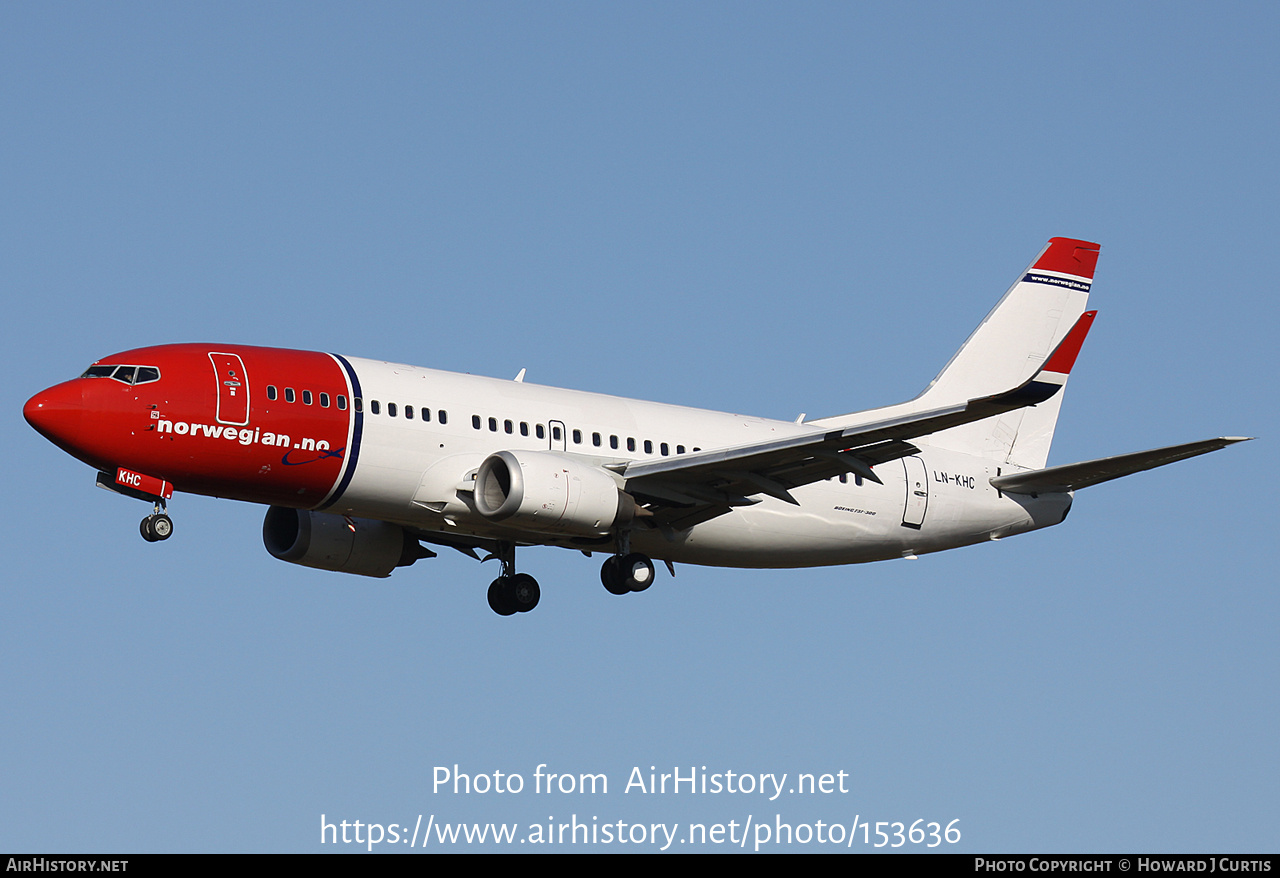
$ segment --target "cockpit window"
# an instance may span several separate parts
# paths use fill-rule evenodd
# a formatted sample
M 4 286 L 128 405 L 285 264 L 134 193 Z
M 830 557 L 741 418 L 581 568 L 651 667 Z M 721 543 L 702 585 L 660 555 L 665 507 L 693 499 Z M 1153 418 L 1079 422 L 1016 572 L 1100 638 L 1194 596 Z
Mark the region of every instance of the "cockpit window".
M 86 378 L 92 378 L 109 377 L 126 384 L 134 385 L 159 381 L 160 373 L 157 367 L 125 365 L 93 365 L 79 377 Z

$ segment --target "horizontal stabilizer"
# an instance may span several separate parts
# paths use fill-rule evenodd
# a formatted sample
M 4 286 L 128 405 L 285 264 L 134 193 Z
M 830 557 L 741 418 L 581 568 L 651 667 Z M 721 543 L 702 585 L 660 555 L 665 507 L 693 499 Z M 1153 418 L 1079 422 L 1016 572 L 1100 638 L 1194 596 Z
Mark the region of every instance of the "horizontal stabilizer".
M 1072 491 L 1217 450 L 1238 442 L 1247 441 L 1253 437 L 1220 437 L 1212 439 L 1132 453 L 993 478 L 989 481 L 993 487 L 1005 492 L 1023 494 L 1055 493 Z

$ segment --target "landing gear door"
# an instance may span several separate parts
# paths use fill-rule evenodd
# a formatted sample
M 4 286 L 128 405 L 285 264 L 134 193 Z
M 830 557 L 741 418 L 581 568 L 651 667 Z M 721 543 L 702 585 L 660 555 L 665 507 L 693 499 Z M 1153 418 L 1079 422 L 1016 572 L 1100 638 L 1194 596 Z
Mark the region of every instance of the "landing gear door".
M 238 354 L 210 352 L 209 357 L 214 369 L 217 386 L 217 404 L 216 419 L 218 423 L 240 426 L 247 426 L 249 418 L 249 389 L 242 360 Z
M 927 509 L 929 487 L 925 465 L 922 459 L 915 455 L 902 458 L 905 471 L 906 483 L 906 491 L 903 526 L 918 529 L 922 526 Z

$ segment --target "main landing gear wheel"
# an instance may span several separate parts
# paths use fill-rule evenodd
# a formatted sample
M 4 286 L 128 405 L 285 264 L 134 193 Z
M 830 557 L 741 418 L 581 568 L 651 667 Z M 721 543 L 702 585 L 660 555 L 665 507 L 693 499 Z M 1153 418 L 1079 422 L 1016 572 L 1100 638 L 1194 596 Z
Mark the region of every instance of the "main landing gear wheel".
M 140 532 L 143 538 L 149 542 L 161 541 L 169 538 L 173 530 L 173 524 L 171 518 L 162 512 L 145 517 L 140 523 Z
M 508 616 L 520 612 L 528 612 L 536 607 L 540 599 L 540 588 L 536 580 L 528 574 L 516 574 L 511 576 L 501 576 L 493 581 L 488 590 L 488 601 L 492 610 L 499 615 Z
M 601 568 L 601 582 L 609 593 L 616 595 L 622 595 L 630 592 L 629 586 L 624 583 L 619 567 L 620 556 L 611 556 L 606 559 Z
M 506 585 L 507 577 L 500 577 L 493 581 L 489 587 L 487 595 L 489 605 L 494 612 L 501 616 L 511 616 L 517 611 L 514 602 L 507 593 Z
M 510 578 L 508 588 L 512 600 L 518 612 L 527 612 L 535 608 L 540 600 L 540 587 L 536 580 L 528 574 L 516 574 Z
M 601 580 L 606 590 L 615 595 L 644 591 L 654 582 L 655 570 L 652 560 L 640 553 L 630 553 L 622 556 L 615 555 L 606 559 L 601 569 Z
M 496 613 L 502 616 L 509 616 L 519 612 L 528 612 L 536 607 L 540 598 L 540 588 L 536 580 L 530 575 L 515 573 L 515 547 L 513 543 L 503 541 L 498 544 L 495 551 L 488 557 L 500 559 L 502 566 L 502 574 L 489 585 L 487 596 L 490 607 Z

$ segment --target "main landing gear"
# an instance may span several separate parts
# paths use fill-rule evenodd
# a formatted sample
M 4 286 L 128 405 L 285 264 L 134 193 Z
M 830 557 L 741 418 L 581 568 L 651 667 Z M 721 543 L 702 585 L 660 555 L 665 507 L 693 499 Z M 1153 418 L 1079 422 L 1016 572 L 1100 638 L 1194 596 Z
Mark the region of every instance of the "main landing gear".
M 629 553 L 610 556 L 604 563 L 601 569 L 601 580 L 606 590 L 615 595 L 644 591 L 653 583 L 655 576 L 655 568 L 651 559 L 641 553 Z
M 623 528 L 617 535 L 616 554 L 606 559 L 601 569 L 601 580 L 606 590 L 615 595 L 644 591 L 653 583 L 655 576 L 655 568 L 651 559 L 646 555 L 630 551 L 630 529 Z
M 140 527 L 140 532 L 143 539 L 149 542 L 163 541 L 171 536 L 173 529 L 172 519 L 165 512 L 163 502 L 156 502 L 153 513 L 141 520 Z
M 536 580 L 531 575 L 515 573 L 515 552 L 514 545 L 510 543 L 502 543 L 496 556 L 502 562 L 502 574 L 490 584 L 488 591 L 488 601 L 492 610 L 502 616 L 508 616 L 520 612 L 528 612 L 536 607 L 540 598 L 540 588 Z
M 531 575 L 515 572 L 515 545 L 504 541 L 485 560 L 496 558 L 502 562 L 502 573 L 488 588 L 487 596 L 490 607 L 498 615 L 507 616 L 532 610 L 540 600 L 540 588 L 537 581 Z M 629 551 L 629 541 L 624 536 L 619 542 L 620 552 L 607 558 L 601 569 L 601 582 L 610 593 L 620 595 L 647 590 L 655 578 L 654 562 L 646 555 Z

